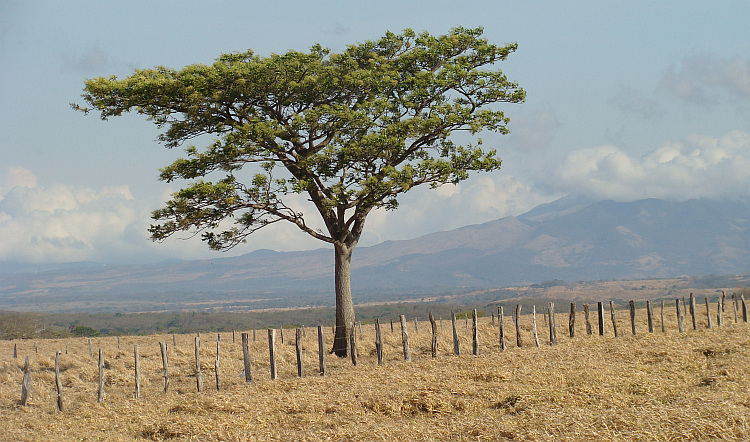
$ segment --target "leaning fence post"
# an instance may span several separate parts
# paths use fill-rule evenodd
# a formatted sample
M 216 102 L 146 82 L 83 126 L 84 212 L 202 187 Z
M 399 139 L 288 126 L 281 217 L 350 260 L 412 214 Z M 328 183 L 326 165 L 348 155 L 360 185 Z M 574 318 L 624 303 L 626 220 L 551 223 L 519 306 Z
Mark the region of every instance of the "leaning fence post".
M 165 342 L 159 342 L 162 361 L 163 372 L 164 382 L 164 392 L 167 393 L 169 388 L 169 377 L 168 358 L 167 347 Z
M 705 298 L 706 312 L 708 324 L 708 328 L 711 329 L 713 328 L 712 324 L 712 320 L 710 311 L 710 307 L 708 298 L 707 297 Z
M 27 406 L 28 400 L 31 390 L 31 372 L 29 360 L 29 356 L 26 356 L 23 371 L 22 390 L 20 402 L 21 406 Z
M 533 335 L 536 347 L 540 347 L 540 346 L 537 329 L 536 314 L 536 309 L 535 305 L 532 305 L 532 319 Z
M 605 332 L 604 323 L 604 307 L 602 302 L 598 302 L 597 306 L 598 316 L 598 324 L 599 334 L 600 336 L 604 336 Z
M 59 412 L 64 410 L 63 402 L 63 388 L 60 376 L 60 363 L 61 351 L 57 351 L 55 358 L 55 381 L 57 393 L 57 404 Z
M 590 336 L 592 335 L 592 326 L 590 320 L 590 309 L 588 304 L 584 302 L 583 306 L 584 312 L 585 326 L 587 335 Z
M 377 318 L 375 321 L 375 342 L 376 350 L 378 361 L 378 365 L 381 366 L 383 365 L 383 350 L 382 339 L 379 321 Z
M 649 334 L 654 332 L 653 321 L 653 311 L 652 304 L 650 300 L 647 300 L 646 302 L 647 318 L 648 326 L 648 330 Z
M 409 342 L 408 334 L 406 324 L 406 320 L 404 314 L 399 316 L 400 321 L 404 359 L 407 363 L 411 361 L 411 356 Z
M 609 303 L 610 307 L 611 321 L 613 325 L 613 328 L 614 336 L 617 337 L 619 336 L 617 326 L 614 305 L 612 300 L 610 300 Z
M 676 301 L 677 320 L 678 326 L 678 330 L 680 333 L 684 332 L 683 319 L 683 310 L 680 309 L 680 299 L 678 298 L 674 301 Z
M 140 359 L 139 348 L 138 344 L 134 344 L 134 389 L 135 387 L 134 394 L 134 398 L 138 399 L 140 396 L 141 385 L 140 384 Z
M 276 364 L 275 351 L 276 329 L 269 329 L 268 332 L 269 354 L 270 370 L 271 380 L 275 380 L 277 377 Z
M 431 349 L 431 353 L 433 358 L 437 357 L 438 340 L 437 337 L 437 324 L 433 314 L 430 310 L 428 317 L 431 325 L 432 332 Z
M 99 347 L 98 354 L 99 381 L 98 389 L 98 393 L 97 402 L 99 403 L 103 402 L 105 397 L 104 386 L 105 382 L 104 371 L 104 357 L 103 350 Z
M 689 297 L 690 307 L 690 312 L 692 320 L 693 330 L 697 330 L 697 326 L 696 307 L 696 302 L 693 293 L 690 293 Z
M 297 363 L 297 373 L 300 378 L 304 377 L 303 357 L 302 348 L 302 337 L 303 333 L 302 329 L 297 328 L 295 334 L 295 348 Z
M 248 332 L 241 332 L 241 342 L 243 353 L 243 361 L 245 382 L 248 383 L 252 382 L 252 374 L 251 363 L 248 338 Z
M 323 326 L 319 324 L 318 329 L 319 365 L 319 372 L 321 376 L 325 376 L 326 372 L 325 347 Z
M 575 301 L 570 303 L 569 322 L 569 334 L 570 338 L 574 338 L 575 336 L 575 329 L 576 309 L 576 305 Z
M 459 340 L 457 332 L 456 321 L 455 313 L 452 310 L 451 314 L 452 326 L 454 355 L 460 355 L 460 347 Z
M 501 350 L 503 351 L 506 349 L 506 345 L 504 325 L 504 314 L 502 306 L 498 306 L 498 315 L 499 337 L 499 341 Z
M 635 337 L 636 333 L 635 316 L 636 312 L 635 305 L 633 300 L 630 300 L 629 303 L 631 326 L 632 333 Z
M 479 355 L 478 322 L 477 313 L 476 309 L 472 309 L 472 337 L 473 347 L 472 345 L 473 352 L 472 350 L 473 355 Z
M 745 299 L 744 294 L 741 294 L 740 297 L 742 305 L 742 310 L 743 322 L 747 323 L 748 321 L 748 310 Z
M 522 339 L 520 323 L 520 315 L 523 307 L 519 304 L 517 304 L 513 318 L 515 327 L 516 335 L 517 347 L 522 347 Z

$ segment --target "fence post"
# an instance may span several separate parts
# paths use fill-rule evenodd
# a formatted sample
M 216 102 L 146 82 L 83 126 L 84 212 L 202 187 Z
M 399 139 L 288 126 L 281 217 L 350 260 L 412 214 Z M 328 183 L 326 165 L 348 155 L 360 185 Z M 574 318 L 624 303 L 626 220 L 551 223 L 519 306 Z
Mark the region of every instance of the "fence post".
M 604 323 L 604 307 L 602 302 L 598 302 L 597 308 L 598 314 L 598 324 L 599 334 L 600 336 L 604 336 L 605 332 Z
M 248 332 L 241 332 L 241 342 L 243 353 L 243 361 L 245 382 L 248 383 L 252 382 L 252 373 L 248 337 Z
M 472 340 L 473 344 L 472 348 L 472 352 L 475 356 L 479 354 L 479 350 L 478 327 L 478 322 L 477 313 L 476 309 L 472 309 Z
M 349 347 L 351 360 L 353 365 L 357 367 L 358 361 L 358 356 L 356 342 L 356 331 L 355 324 L 356 323 L 352 322 L 350 331 L 349 332 L 349 343 L 350 343 Z
M 29 356 L 26 356 L 23 371 L 22 390 L 20 403 L 23 407 L 27 405 L 31 389 L 31 372 L 29 360 Z
M 270 368 L 270 375 L 272 380 L 277 379 L 276 362 L 275 354 L 275 350 L 276 330 L 274 329 L 268 329 L 269 356 Z
M 537 329 L 536 313 L 536 309 L 535 305 L 532 305 L 532 317 L 533 337 L 535 342 L 536 348 L 540 347 L 540 346 Z
M 195 351 L 195 371 L 197 391 L 200 393 L 203 392 L 203 379 L 200 361 L 200 336 L 199 334 L 195 336 L 194 344 L 195 343 L 194 347 Z
M 62 412 L 64 408 L 63 403 L 63 389 L 61 380 L 60 375 L 60 363 L 61 351 L 57 351 L 55 358 L 55 381 L 57 393 L 57 402 L 58 410 Z M 136 386 L 139 387 L 139 384 Z
M 555 307 L 553 302 L 549 302 L 548 305 L 549 324 L 550 336 L 550 344 L 553 345 L 557 343 L 556 332 L 555 311 Z
M 318 329 L 318 338 L 319 360 L 319 371 L 321 376 L 325 376 L 326 372 L 325 347 L 323 326 L 319 324 Z
M 732 296 L 732 302 L 734 310 L 734 315 L 735 323 L 738 323 L 738 301 L 735 293 L 733 293 Z
M 458 335 L 457 333 L 456 320 L 455 314 L 452 310 L 451 314 L 452 326 L 454 355 L 460 355 L 460 345 Z
M 516 334 L 517 347 L 522 347 L 522 339 L 520 323 L 520 315 L 523 307 L 519 304 L 517 304 L 513 317 Z
M 220 334 L 217 334 L 216 353 L 214 364 L 215 374 L 216 390 L 219 391 L 220 389 L 220 345 L 221 341 Z
M 584 302 L 583 306 L 584 312 L 585 326 L 587 335 L 590 336 L 592 335 L 592 328 L 590 320 L 590 309 L 588 304 Z
M 383 350 L 382 339 L 379 321 L 377 318 L 375 321 L 375 342 L 376 350 L 378 361 L 378 365 L 381 366 L 383 365 Z
M 89 357 L 91 357 L 93 356 L 92 349 L 91 340 L 92 339 L 88 338 L 88 343 Z
M 167 347 L 165 342 L 159 342 L 162 361 L 164 382 L 164 392 L 167 393 L 169 388 L 169 377 L 168 358 Z
M 431 353 L 433 358 L 437 357 L 438 342 L 437 331 L 437 324 L 433 314 L 430 310 L 428 317 L 431 325 L 432 332 L 431 349 Z
M 418 318 L 416 317 L 414 317 L 414 323 L 415 333 L 418 333 Z
M 411 362 L 411 355 L 410 351 L 408 334 L 406 326 L 406 320 L 404 315 L 399 315 L 400 322 L 402 339 L 402 343 L 404 358 L 405 362 Z
M 297 328 L 295 334 L 295 347 L 297 362 L 297 373 L 300 378 L 304 377 L 303 357 L 302 350 L 302 337 L 303 333 L 302 329 Z
M 705 300 L 706 308 L 706 312 L 708 324 L 708 328 L 711 329 L 713 328 L 712 324 L 712 320 L 710 312 L 710 307 L 708 298 L 706 296 Z
M 134 344 L 134 389 L 135 387 L 134 394 L 134 398 L 140 398 L 140 388 L 141 390 L 140 381 L 140 359 L 139 348 L 138 344 Z M 57 359 L 56 364 L 57 366 Z
M 690 314 L 691 314 L 693 330 L 697 330 L 696 304 L 695 298 L 692 292 L 689 296 L 690 308 Z
M 570 338 L 574 338 L 575 336 L 575 329 L 576 309 L 576 305 L 575 301 L 570 303 L 569 324 L 569 334 Z
M 498 310 L 498 317 L 499 335 L 499 339 L 501 351 L 503 351 L 506 349 L 506 345 L 504 325 L 504 316 L 503 307 L 499 305 Z
M 678 330 L 680 333 L 684 332 L 683 319 L 683 310 L 680 309 L 680 299 L 678 298 L 674 301 L 676 301 L 677 319 L 678 326 Z
M 13 352 L 13 358 L 16 359 L 17 357 L 17 343 L 14 343 Z
M 632 335 L 635 336 L 636 334 L 635 316 L 636 312 L 635 306 L 633 300 L 630 300 L 629 303 L 630 314 L 631 324 Z
M 98 358 L 99 380 L 98 391 L 97 402 L 102 403 L 105 397 L 104 386 L 105 381 L 104 372 L 104 357 L 103 350 L 99 347 L 98 354 Z
M 661 329 L 662 333 L 665 333 L 666 331 L 665 320 L 664 314 L 665 302 L 662 298 L 661 303 Z
M 610 300 L 609 303 L 610 309 L 611 321 L 613 325 L 613 329 L 614 335 L 615 337 L 619 337 L 616 320 L 614 305 L 612 300 Z
M 649 334 L 654 332 L 653 323 L 653 313 L 652 304 L 650 300 L 647 300 L 646 302 L 647 318 L 648 326 L 648 330 Z
M 741 294 L 740 297 L 742 305 L 742 310 L 743 322 L 747 323 L 748 321 L 748 311 L 744 294 Z
M 723 297 L 718 299 L 717 306 L 717 327 L 721 327 L 722 325 L 722 314 L 724 307 L 724 301 Z
M 174 333 L 172 335 L 173 346 L 172 348 L 173 350 L 176 349 L 176 337 Z

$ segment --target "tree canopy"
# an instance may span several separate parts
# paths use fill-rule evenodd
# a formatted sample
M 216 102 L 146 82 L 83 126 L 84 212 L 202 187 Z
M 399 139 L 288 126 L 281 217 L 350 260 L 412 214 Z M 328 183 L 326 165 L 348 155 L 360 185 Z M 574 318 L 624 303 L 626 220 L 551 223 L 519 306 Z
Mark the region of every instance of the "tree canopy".
M 495 149 L 484 150 L 477 135 L 482 129 L 506 134 L 508 120 L 495 103 L 522 103 L 526 93 L 494 66 L 516 50 L 516 44 L 495 45 L 482 38 L 483 29 L 456 28 L 441 37 L 407 30 L 400 34 L 388 32 L 378 40 L 351 45 L 338 54 L 315 44 L 309 51 L 259 56 L 251 51 L 222 55 L 212 65 L 196 64 L 177 70 L 165 67 L 137 70 L 127 78 L 105 77 L 86 80 L 83 97 L 89 107 L 73 106 L 80 110 L 99 110 L 102 120 L 133 111 L 146 116 L 162 130 L 159 140 L 171 148 L 208 133 L 216 138 L 205 148 L 187 147 L 186 156 L 161 170 L 160 179 L 167 182 L 183 179 L 192 181 L 161 208 L 153 212 L 152 239 L 160 241 L 178 232 L 199 232 L 212 249 L 223 250 L 236 246 L 257 230 L 280 221 L 291 222 L 307 234 L 334 245 L 338 255 L 350 255 L 363 230 L 368 213 L 377 208 L 396 209 L 399 195 L 423 183 L 434 187 L 467 179 L 470 171 L 493 171 L 502 165 Z M 309 215 L 283 197 L 290 194 L 304 194 L 317 210 L 326 230 L 312 228 Z M 471 143 L 457 144 L 450 136 L 458 130 L 473 135 Z M 237 176 L 245 166 L 254 172 L 244 180 Z M 206 180 L 216 172 L 222 175 L 219 180 Z

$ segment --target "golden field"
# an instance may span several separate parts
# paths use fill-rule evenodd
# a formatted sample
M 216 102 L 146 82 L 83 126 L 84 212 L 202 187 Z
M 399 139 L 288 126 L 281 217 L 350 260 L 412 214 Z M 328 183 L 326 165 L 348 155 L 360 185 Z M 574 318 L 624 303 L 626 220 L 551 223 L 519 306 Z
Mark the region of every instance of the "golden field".
M 523 347 L 517 348 L 512 318 L 505 316 L 507 350 L 500 351 L 497 328 L 487 316 L 479 319 L 479 356 L 471 355 L 471 334 L 462 319 L 457 322 L 461 343 L 461 356 L 453 355 L 451 322 L 440 320 L 438 357 L 431 358 L 429 322 L 407 323 L 413 362 L 404 362 L 398 321 L 392 333 L 388 320 L 382 320 L 385 365 L 376 365 L 373 324 L 364 324 L 358 340 L 359 365 L 327 355 L 328 375 L 318 376 L 317 329 L 307 328 L 303 341 L 305 378 L 297 378 L 294 330 L 284 330 L 284 345 L 277 335 L 278 379 L 270 380 L 267 333 L 257 330 L 257 341 L 251 343 L 253 383 L 244 383 L 240 333 L 221 333 L 220 390 L 215 389 L 216 334 L 202 334 L 201 359 L 205 390 L 198 394 L 194 374 L 194 335 L 176 335 L 177 348 L 172 348 L 172 335 L 131 336 L 117 337 L 92 338 L 93 356 L 88 355 L 88 338 L 29 341 L 0 341 L 0 440 L 554 440 L 750 440 L 750 324 L 735 321 L 729 303 L 722 327 L 716 327 L 714 303 L 714 329 L 707 329 L 705 306 L 698 304 L 698 329 L 694 331 L 688 314 L 684 334 L 677 331 L 673 301 L 666 310 L 666 333 L 661 333 L 658 307 L 655 311 L 655 334 L 647 333 L 645 308 L 637 311 L 637 335 L 631 334 L 628 310 L 617 310 L 619 338 L 614 337 L 608 310 L 605 316 L 606 336 L 597 336 L 597 317 L 592 310 L 593 336 L 587 336 L 580 304 L 574 339 L 568 336 L 567 306 L 557 306 L 558 344 L 548 345 L 548 332 L 541 313 L 537 318 L 541 347 L 534 346 L 531 315 L 521 315 Z M 28 406 L 19 406 L 24 356 L 30 357 L 33 383 Z M 61 376 L 64 389 L 64 412 L 57 411 L 53 355 L 61 350 Z M 96 353 L 102 347 L 107 365 L 104 403 L 97 403 L 98 373 Z M 171 390 L 164 394 L 159 341 L 168 343 Z M 134 343 L 139 345 L 141 357 L 141 398 L 134 399 Z M 325 327 L 326 347 L 331 347 L 331 327 Z M 19 358 L 13 359 L 14 344 Z

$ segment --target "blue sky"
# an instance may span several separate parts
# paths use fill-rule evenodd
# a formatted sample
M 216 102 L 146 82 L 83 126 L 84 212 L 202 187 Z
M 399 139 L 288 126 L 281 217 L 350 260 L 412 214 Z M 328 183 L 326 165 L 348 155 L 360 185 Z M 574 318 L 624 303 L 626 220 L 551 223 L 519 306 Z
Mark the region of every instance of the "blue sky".
M 539 204 L 570 194 L 627 201 L 651 197 L 679 200 L 694 198 L 747 198 L 750 191 L 750 32 L 747 28 L 750 2 L 642 1 L 485 1 L 463 2 L 420 1 L 216 2 L 170 1 L 1 1 L 0 6 L 0 261 L 43 262 L 102 261 L 112 263 L 147 262 L 176 257 L 189 259 L 218 256 L 196 238 L 155 244 L 148 241 L 149 212 L 160 207 L 178 186 L 157 181 L 158 170 L 182 155 L 156 143 L 157 129 L 143 118 L 132 114 L 105 122 L 70 110 L 69 103 L 80 101 L 84 79 L 100 76 L 127 76 L 135 69 L 164 65 L 176 69 L 192 63 L 210 63 L 221 54 L 252 49 L 260 55 L 306 49 L 317 42 L 334 50 L 404 28 L 441 34 L 456 26 L 484 26 L 486 38 L 495 43 L 518 42 L 519 50 L 498 67 L 527 91 L 527 103 L 503 107 L 510 119 L 511 136 L 483 135 L 485 145 L 497 148 L 503 160 L 503 169 L 435 190 L 415 189 L 403 197 L 398 211 L 371 213 L 361 245 L 406 238 L 523 213 Z M 261 248 L 296 250 L 326 246 L 287 225 L 260 231 L 229 254 L 240 254 Z

